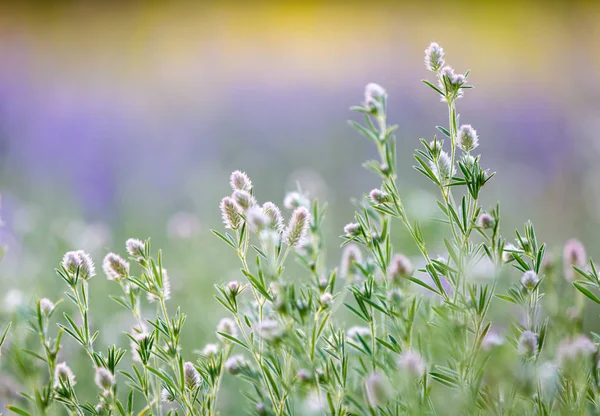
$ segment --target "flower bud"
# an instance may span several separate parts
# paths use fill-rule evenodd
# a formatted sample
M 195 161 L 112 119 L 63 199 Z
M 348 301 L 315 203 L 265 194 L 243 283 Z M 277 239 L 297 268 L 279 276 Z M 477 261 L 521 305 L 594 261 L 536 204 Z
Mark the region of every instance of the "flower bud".
M 218 345 L 213 343 L 209 343 L 202 349 L 201 354 L 207 357 L 213 357 L 217 355 L 219 350 Z
M 226 228 L 236 230 L 241 226 L 241 218 L 240 213 L 234 200 L 230 197 L 226 197 L 221 200 L 220 207 L 223 222 Z
M 126 249 L 128 253 L 129 253 L 131 257 L 137 258 L 141 256 L 144 256 L 145 250 L 145 246 L 144 242 L 138 239 L 132 238 L 131 238 L 126 241 Z
M 444 65 L 444 51 L 442 47 L 438 44 L 433 41 L 425 51 L 425 65 L 427 69 L 431 71 L 436 72 Z
M 79 278 L 86 280 L 96 275 L 94 264 L 89 254 L 85 253 L 82 249 L 77 251 L 70 251 L 65 254 L 62 261 L 62 266 L 66 269 L 69 274 L 73 276 L 77 273 Z
M 43 315 L 48 316 L 54 309 L 55 305 L 47 298 L 43 298 L 39 300 L 40 304 L 40 310 Z
M 383 204 L 389 202 L 391 202 L 391 197 L 388 193 L 383 191 L 379 189 L 374 189 L 369 193 L 369 197 L 373 204 Z
M 171 391 L 166 389 L 167 388 L 163 388 L 161 392 L 161 401 L 164 403 L 172 403 L 176 401 L 176 397 L 173 395 Z
M 293 210 L 301 207 L 310 208 L 310 200 L 306 196 L 294 191 L 287 194 L 284 200 L 283 204 L 286 209 Z
M 347 237 L 356 237 L 360 235 L 361 229 L 360 225 L 357 223 L 348 223 L 344 228 L 344 233 L 345 233 Z
M 237 337 L 238 333 L 238 329 L 235 322 L 229 318 L 222 318 L 217 327 L 217 333 L 223 333 L 229 335 L 233 337 Z M 228 342 L 228 339 L 219 334 L 216 336 L 224 342 Z
M 532 331 L 526 330 L 521 335 L 519 339 L 518 348 L 519 353 L 527 357 L 532 357 L 537 353 L 538 347 L 538 338 L 537 334 L 533 333 Z
M 480 228 L 485 229 L 489 229 L 493 227 L 495 222 L 493 217 L 490 214 L 486 213 L 481 213 L 477 220 L 477 224 Z
M 269 225 L 270 221 L 268 217 L 264 212 L 262 208 L 257 205 L 254 205 L 247 209 L 246 215 L 247 221 L 252 231 L 259 233 Z
M 240 190 L 248 192 L 252 191 L 252 183 L 246 173 L 237 170 L 232 173 L 230 177 L 230 185 L 233 191 Z
M 475 129 L 473 129 L 471 125 L 462 125 L 459 130 L 458 135 L 458 139 L 457 143 L 460 148 L 467 152 L 475 149 L 478 145 L 478 138 L 477 133 Z
M 200 375 L 194 366 L 191 362 L 184 362 L 184 381 L 187 388 L 192 391 L 199 387 L 201 383 L 201 379 Z
M 330 293 L 326 293 L 328 292 L 324 293 L 320 296 L 320 302 L 323 307 L 327 307 L 331 305 L 333 302 L 333 295 Z
M 245 358 L 241 355 L 233 355 L 225 362 L 224 367 L 231 375 L 236 375 L 240 373 L 247 365 Z
M 452 163 L 450 156 L 444 151 L 440 151 L 437 162 L 430 162 L 430 167 L 437 179 L 441 182 L 451 178 L 456 172 L 456 170 Z
M 284 232 L 284 241 L 290 246 L 297 246 L 307 235 L 310 224 L 310 213 L 305 207 L 298 207 L 293 213 L 287 227 Z
M 402 352 L 398 361 L 398 365 L 400 369 L 409 374 L 413 376 L 418 378 L 423 377 L 426 371 L 426 365 L 423 359 L 420 354 L 413 350 L 409 349 Z
M 376 372 L 368 375 L 365 380 L 365 388 L 368 402 L 370 407 L 375 409 L 385 405 L 390 396 L 390 388 L 389 384 L 382 373 Z
M 268 223 L 269 227 L 278 232 L 282 232 L 284 227 L 283 222 L 283 218 L 280 209 L 272 202 L 265 202 L 262 207 L 265 214 L 268 218 Z
M 565 279 L 569 281 L 573 281 L 575 277 L 575 271 L 573 270 L 573 266 L 580 268 L 585 267 L 587 260 L 585 247 L 583 245 L 579 240 L 575 239 L 569 239 L 565 245 L 563 251 L 563 263 L 564 269 Z
M 245 212 L 250 208 L 256 205 L 256 201 L 254 197 L 248 192 L 244 190 L 235 190 L 232 195 L 232 198 L 235 203 L 240 211 Z
M 523 275 L 521 279 L 521 283 L 526 289 L 531 290 L 536 286 L 539 281 L 539 279 L 536 273 L 532 270 L 527 270 Z
M 115 384 L 115 378 L 113 374 L 107 369 L 103 367 L 97 367 L 95 377 L 95 382 L 98 387 L 99 388 L 106 391 L 110 391 Z
M 413 268 L 412 264 L 408 258 L 402 254 L 395 254 L 392 258 L 388 267 L 388 276 L 392 281 L 396 283 L 400 283 L 401 279 L 405 278 L 409 276 L 413 273 Z
M 118 281 L 127 278 L 129 275 L 129 263 L 127 262 L 118 255 L 114 253 L 108 253 L 104 259 L 103 264 L 103 270 L 109 280 L 114 280 Z
M 75 376 L 71 370 L 65 362 L 63 362 L 56 365 L 55 370 L 55 378 L 54 382 L 56 387 L 60 386 L 62 381 L 62 384 L 69 385 L 72 387 L 76 384 Z

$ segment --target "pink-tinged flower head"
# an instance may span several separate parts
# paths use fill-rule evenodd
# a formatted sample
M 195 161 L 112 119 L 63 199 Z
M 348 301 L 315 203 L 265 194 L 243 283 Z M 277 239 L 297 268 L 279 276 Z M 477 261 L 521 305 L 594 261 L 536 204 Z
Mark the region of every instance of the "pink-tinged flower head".
M 86 280 L 96 275 L 95 267 L 90 255 L 81 250 L 73 251 L 67 252 L 64 256 L 61 264 L 66 269 L 69 274 L 74 275 L 78 272 L 78 277 Z
M 256 205 L 256 201 L 254 197 L 248 192 L 244 190 L 235 190 L 232 195 L 232 199 L 236 204 L 239 210 L 243 212 L 247 211 L 252 206 Z
M 105 256 L 103 263 L 103 270 L 105 274 L 109 280 L 114 280 L 118 281 L 127 278 L 129 275 L 129 263 L 122 258 L 118 255 L 114 253 L 110 253 Z
M 241 226 L 242 220 L 240 213 L 236 204 L 234 200 L 230 197 L 226 197 L 221 200 L 220 207 L 223 222 L 226 228 L 236 230 Z
M 230 185 L 233 191 L 238 190 L 242 190 L 248 192 L 252 191 L 252 183 L 247 174 L 238 170 L 233 172 L 230 177 Z
M 575 271 L 573 270 L 573 266 L 580 268 L 585 267 L 587 260 L 585 247 L 583 245 L 579 240 L 575 239 L 571 239 L 566 242 L 563 251 L 563 262 L 565 278 L 569 281 L 573 281 L 575 277 Z
M 290 220 L 284 232 L 284 241 L 290 246 L 298 246 L 306 236 L 310 225 L 310 212 L 304 207 L 299 207 L 294 211 Z
M 144 256 L 145 250 L 145 243 L 139 239 L 131 238 L 126 241 L 126 249 L 128 253 L 129 253 L 131 257 L 138 258 L 142 256 Z
M 277 231 L 278 232 L 282 232 L 284 227 L 283 222 L 283 218 L 280 209 L 272 202 L 265 202 L 262 207 L 265 214 L 269 220 L 269 227 Z
M 442 47 L 438 44 L 433 41 L 425 51 L 425 65 L 427 69 L 431 71 L 436 72 L 443 66 L 445 62 L 444 57 L 444 51 Z
M 458 139 L 457 143 L 460 148 L 467 152 L 475 149 L 479 145 L 478 141 L 478 137 L 477 133 L 475 129 L 473 129 L 471 125 L 462 125 L 459 130 L 458 135 Z

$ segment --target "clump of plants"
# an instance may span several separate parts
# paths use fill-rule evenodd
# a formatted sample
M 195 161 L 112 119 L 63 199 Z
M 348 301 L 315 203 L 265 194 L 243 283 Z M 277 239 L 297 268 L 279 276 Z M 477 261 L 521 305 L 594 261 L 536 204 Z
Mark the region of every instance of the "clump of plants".
M 187 316 L 170 300 L 170 279 L 160 251 L 154 253 L 148 240 L 129 239 L 126 244 L 127 259 L 110 252 L 102 263 L 103 272 L 121 293 L 112 299 L 131 313 L 137 323 L 134 328 L 125 328 L 131 344 L 101 350 L 95 343 L 98 333 L 89 322 L 95 272 L 93 260 L 83 251 L 67 252 L 56 271 L 66 290 L 66 301 L 75 304 L 77 314 L 64 313 L 50 299 L 39 299 L 28 324 L 39 337 L 39 347 L 26 353 L 47 366 L 46 382 L 23 394 L 24 400 L 8 408 L 19 415 L 66 413 L 73 415 L 151 415 L 176 414 L 212 416 L 220 414 L 222 384 L 227 377 L 239 378 L 245 386 L 234 399 L 245 413 L 259 415 L 302 415 L 541 414 L 600 414 L 598 335 L 583 333 L 582 319 L 585 302 L 600 303 L 598 274 L 580 242 L 573 240 L 565 244 L 562 263 L 546 255 L 546 245 L 540 242 L 530 221 L 510 239 L 500 233 L 500 205 L 482 206 L 479 198 L 493 176 L 478 153 L 479 136 L 471 124 L 462 124 L 457 105 L 470 88 L 468 71 L 462 74 L 446 64 L 443 49 L 434 42 L 425 50 L 425 63 L 433 78 L 424 82 L 427 91 L 447 106 L 447 117 L 432 140 L 421 139 L 414 156 L 416 169 L 439 194 L 436 220 L 443 223 L 444 232 L 427 242 L 419 222 L 410 218 L 397 185 L 396 127 L 387 120 L 387 92 L 378 84 L 367 84 L 363 104 L 352 108 L 360 120 L 349 124 L 377 148 L 378 158 L 363 165 L 381 179 L 381 186 L 368 192 L 356 205 L 355 217 L 344 227 L 341 243 L 343 247 L 340 267 L 328 269 L 322 228 L 327 206 L 299 190 L 286 195 L 281 210 L 275 203 L 260 201 L 260 193 L 245 173 L 236 170 L 230 177 L 231 194 L 219 202 L 224 228 L 213 230 L 214 235 L 239 258 L 239 279 L 216 287 L 214 295 L 225 315 L 216 327 L 214 342 L 199 347 L 196 355 L 183 357 L 181 343 Z M 61 352 L 63 337 L 73 338 L 88 358 L 98 394 L 95 401 L 80 400 L 78 378 Z M 392 231 L 409 235 L 412 247 L 393 246 Z M 144 320 L 141 313 L 142 301 L 156 305 L 156 317 Z M 295 261 L 301 265 L 303 273 L 291 273 L 288 265 Z M 133 365 L 123 366 L 125 354 L 133 354 Z M 416 248 L 419 257 L 406 255 Z

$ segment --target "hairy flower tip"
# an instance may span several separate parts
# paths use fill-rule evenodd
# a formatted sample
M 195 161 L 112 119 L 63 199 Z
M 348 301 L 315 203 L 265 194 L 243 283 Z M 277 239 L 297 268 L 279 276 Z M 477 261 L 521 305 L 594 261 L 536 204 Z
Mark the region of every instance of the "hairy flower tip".
M 525 330 L 521 335 L 519 339 L 518 346 L 518 352 L 522 355 L 527 356 L 525 357 L 530 357 L 534 356 L 537 352 L 538 348 L 538 335 L 531 331 Z
M 344 228 L 344 232 L 347 237 L 357 237 L 361 232 L 361 228 L 360 224 L 356 223 L 352 222 L 354 223 L 348 223 Z
M 156 290 L 158 290 L 162 296 L 164 300 L 170 299 L 171 291 L 171 287 L 170 278 L 168 274 L 166 269 L 162 268 L 162 287 L 158 287 L 158 283 L 156 286 Z M 158 301 L 160 296 L 158 296 L 155 293 L 147 292 L 146 296 L 148 301 L 151 302 Z
M 201 382 L 201 378 L 199 373 L 191 362 L 184 362 L 184 378 L 185 384 L 188 389 L 193 391 L 200 386 Z
M 127 251 L 131 257 L 138 258 L 144 256 L 145 252 L 145 243 L 141 240 L 133 238 L 129 238 L 126 242 L 125 246 Z
M 526 289 L 531 290 L 538 284 L 539 280 L 539 278 L 537 274 L 532 270 L 527 270 L 523 275 L 521 279 L 521 283 Z
M 233 191 L 240 190 L 248 192 L 252 191 L 252 183 L 246 173 L 237 170 L 232 173 L 230 177 L 230 185 Z
M 481 213 L 477 220 L 477 224 L 480 228 L 485 229 L 489 229 L 493 227 L 495 222 L 493 217 L 490 214 L 486 213 Z
M 162 403 L 172 403 L 176 401 L 176 397 L 175 396 L 171 391 L 165 388 L 163 388 L 160 395 Z
M 375 372 L 368 375 L 365 379 L 365 389 L 368 402 L 371 408 L 377 408 L 381 406 L 384 406 L 390 397 L 390 386 L 384 375 L 379 372 Z
M 411 275 L 414 270 L 411 262 L 405 255 L 401 254 L 395 254 L 392 258 L 388 267 L 388 273 L 389 279 L 396 283 L 400 283 L 401 279 L 405 278 Z
M 209 343 L 202 349 L 201 354 L 204 356 L 209 357 L 213 357 L 217 355 L 219 351 L 219 349 L 218 345 L 213 343 Z
M 270 220 L 261 207 L 257 205 L 255 205 L 248 208 L 246 212 L 246 218 L 251 230 L 258 233 L 264 229 L 269 226 Z
M 360 326 L 354 326 L 350 328 L 349 328 L 346 333 L 347 338 L 351 340 L 358 341 L 359 337 L 364 339 L 371 336 L 371 331 L 368 327 Z
M 478 139 L 477 130 L 473 129 L 471 125 L 462 125 L 459 130 L 458 135 L 458 146 L 462 149 L 467 152 L 471 151 L 478 147 L 479 143 L 478 144 Z
M 225 337 L 218 333 L 222 333 L 233 337 L 237 337 L 238 333 L 238 329 L 235 322 L 230 318 L 222 318 L 218 324 L 217 329 L 217 336 L 220 340 L 224 342 L 230 341 Z
M 248 365 L 246 359 L 241 355 L 234 355 L 225 361 L 224 367 L 231 375 L 235 375 L 240 374 L 243 369 Z
M 239 210 L 243 212 L 247 211 L 251 207 L 256 206 L 256 201 L 254 197 L 248 192 L 243 190 L 235 190 L 232 195 L 232 198 L 236 205 Z
M 437 139 L 430 142 L 429 147 L 430 147 L 432 156 L 436 157 L 440 156 L 439 155 L 442 151 L 443 146 L 443 142 Z
M 444 57 L 444 51 L 442 47 L 436 42 L 432 42 L 429 46 L 425 51 L 425 65 L 427 69 L 431 71 L 436 72 L 443 66 L 445 62 Z
M 456 172 L 455 168 L 452 164 L 451 157 L 445 151 L 441 151 L 438 157 L 437 162 L 430 162 L 430 166 L 437 179 L 441 182 L 446 180 L 452 177 Z
M 442 97 L 442 101 L 447 101 L 448 95 L 452 100 L 459 98 L 463 96 L 463 91 L 461 87 L 466 83 L 466 77 L 462 74 L 456 74 L 453 68 L 449 66 L 445 66 L 440 70 L 439 75 L 439 83 L 440 89 L 446 93 L 446 96 Z
M 344 247 L 342 252 L 341 261 L 339 272 L 340 276 L 346 279 L 356 276 L 357 272 L 357 264 L 362 264 L 362 254 L 357 244 L 349 244 Z
M 515 245 L 511 243 L 507 243 L 504 247 L 502 255 L 503 262 L 507 262 L 513 259 L 515 254 L 519 252 L 520 250 Z
M 222 220 L 226 228 L 236 230 L 240 227 L 242 219 L 240 213 L 234 200 L 230 197 L 226 197 L 221 200 L 220 205 Z
M 557 359 L 560 364 L 563 365 L 580 357 L 584 358 L 589 357 L 596 353 L 598 349 L 597 345 L 584 335 L 577 335 L 572 338 L 567 338 L 561 341 L 557 350 Z
M 387 192 L 383 191 L 380 189 L 374 189 L 369 192 L 369 197 L 373 204 L 383 204 L 391 201 L 391 197 Z
M 265 319 L 259 323 L 258 328 L 258 333 L 260 337 L 268 341 L 273 341 L 279 339 L 283 334 L 283 329 L 280 324 L 276 320 L 272 319 Z
M 56 365 L 55 370 L 55 378 L 54 382 L 56 387 L 62 386 L 61 384 L 73 386 L 76 384 L 75 376 L 72 371 L 65 362 L 63 362 Z
M 110 391 L 115 384 L 115 378 L 113 374 L 107 369 L 103 367 L 97 367 L 95 375 L 95 382 L 98 387 L 99 388 L 105 391 Z
M 293 212 L 287 227 L 284 232 L 284 242 L 290 246 L 298 246 L 307 235 L 310 224 L 310 212 L 304 207 L 299 207 Z
M 234 280 L 227 283 L 226 287 L 227 291 L 230 295 L 235 297 L 240 292 L 241 288 L 241 286 L 239 282 Z
M 399 368 L 406 373 L 414 377 L 421 377 L 425 375 L 426 369 L 426 364 L 425 362 L 419 353 L 411 349 L 407 349 L 401 353 L 397 363 Z
M 78 271 L 78 276 L 83 279 L 88 279 L 96 275 L 95 267 L 90 255 L 81 250 L 67 252 L 63 257 L 62 265 L 71 275 L 75 275 Z
M 284 227 L 283 222 L 283 217 L 280 210 L 277 205 L 272 202 L 265 202 L 262 207 L 263 210 L 269 221 L 269 227 L 279 232 L 282 232 Z
M 40 310 L 43 315 L 47 316 L 53 311 L 55 306 L 54 303 L 47 298 L 43 298 L 39 300 L 40 306 Z
M 118 255 L 114 253 L 110 253 L 105 256 L 103 263 L 103 270 L 108 279 L 118 281 L 127 278 L 129 275 L 129 263 L 122 258 Z
M 573 266 L 581 268 L 585 267 L 587 262 L 586 251 L 584 246 L 579 240 L 575 239 L 571 239 L 566 242 L 563 251 L 563 262 L 565 279 L 569 281 L 573 281 L 575 277 L 575 271 L 573 270 Z
M 365 107 L 374 112 L 378 112 L 382 108 L 382 104 L 387 94 L 384 88 L 379 85 L 375 83 L 368 83 L 365 88 Z
M 333 295 L 330 293 L 326 292 L 326 293 L 321 294 L 320 299 L 320 303 L 323 307 L 327 307 L 331 305 L 333 302 Z
M 293 210 L 301 207 L 310 208 L 310 200 L 304 195 L 298 192 L 294 191 L 288 193 L 284 199 L 283 204 L 284 207 L 289 210 Z

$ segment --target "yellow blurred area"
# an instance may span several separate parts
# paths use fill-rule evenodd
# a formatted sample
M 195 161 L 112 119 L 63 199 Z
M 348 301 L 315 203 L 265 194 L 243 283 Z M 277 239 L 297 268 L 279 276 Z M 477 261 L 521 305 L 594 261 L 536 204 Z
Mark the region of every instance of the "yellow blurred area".
M 185 89 L 200 80 L 212 92 L 238 78 L 266 79 L 271 83 L 309 82 L 326 85 L 346 84 L 364 72 L 366 67 L 382 66 L 402 73 L 419 65 L 424 47 L 432 40 L 441 42 L 460 70 L 463 61 L 477 70 L 479 81 L 491 82 L 498 76 L 519 78 L 535 76 L 538 83 L 556 87 L 556 75 L 564 79 L 574 66 L 586 65 L 586 75 L 600 81 L 600 53 L 589 53 L 599 48 L 600 36 L 600 1 L 574 4 L 545 2 L 486 2 L 468 4 L 449 2 L 429 5 L 425 2 L 397 4 L 291 2 L 273 3 L 177 3 L 141 2 L 124 5 L 91 2 L 32 7 L 2 6 L 0 25 L 4 42 L 13 37 L 22 37 L 33 46 L 35 59 L 47 71 L 68 72 L 74 79 L 92 76 L 96 70 L 99 79 L 144 88 L 159 84 L 161 88 Z

